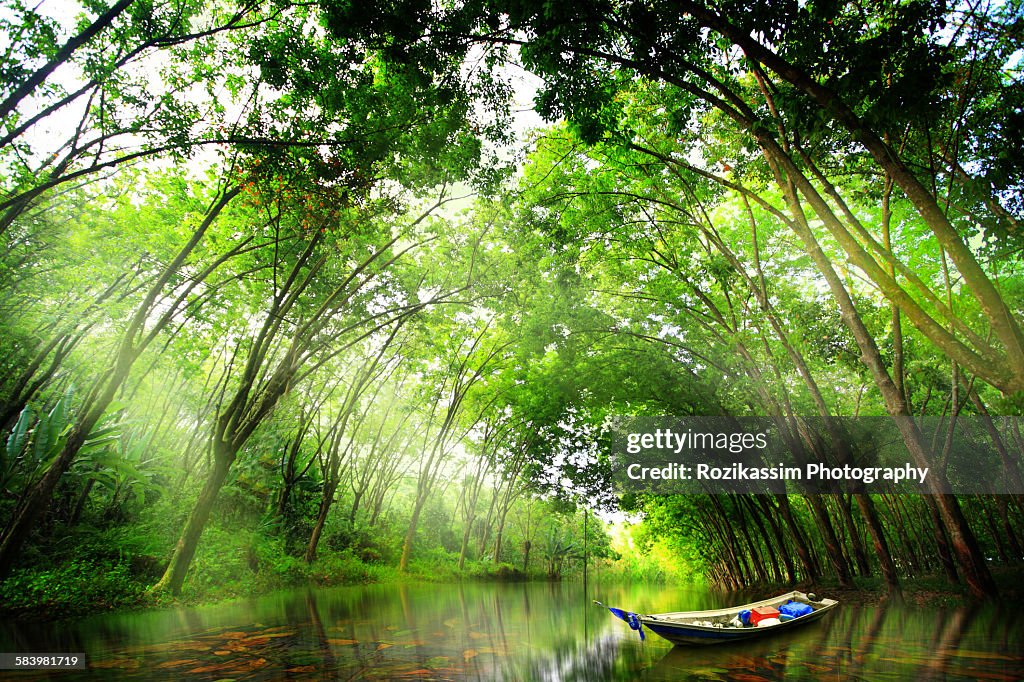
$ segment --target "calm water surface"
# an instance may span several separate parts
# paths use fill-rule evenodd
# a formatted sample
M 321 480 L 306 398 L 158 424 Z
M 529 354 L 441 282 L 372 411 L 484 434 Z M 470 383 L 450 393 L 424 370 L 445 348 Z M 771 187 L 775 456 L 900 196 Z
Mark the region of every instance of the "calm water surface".
M 836 680 L 931 679 L 1024 680 L 1024 619 L 1014 608 L 995 606 L 922 610 L 911 605 L 862 606 L 841 604 L 833 615 L 793 633 L 751 643 L 698 648 L 675 648 L 649 632 L 645 643 L 628 626 L 589 602 L 590 597 L 642 613 L 730 606 L 737 598 L 693 589 L 593 584 L 585 598 L 581 584 L 531 584 L 380 585 L 296 591 L 211 607 L 105 615 L 63 624 L 0 624 L 0 652 L 86 652 L 91 671 L 0 673 L 6 679 L 76 679 L 323 680 L 683 680 L 687 679 L 756 681 L 780 679 Z

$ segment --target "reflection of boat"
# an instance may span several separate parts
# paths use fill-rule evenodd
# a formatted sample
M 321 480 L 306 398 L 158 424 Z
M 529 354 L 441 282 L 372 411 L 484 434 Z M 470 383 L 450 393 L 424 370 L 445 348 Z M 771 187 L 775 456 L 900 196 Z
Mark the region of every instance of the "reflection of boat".
M 819 619 L 838 605 L 837 601 L 827 598 L 819 600 L 805 593 L 794 591 L 773 598 L 729 608 L 699 611 L 678 612 L 644 615 L 625 612 L 619 609 L 607 607 L 615 615 L 643 634 L 643 626 L 675 644 L 692 645 L 707 645 L 746 640 L 789 631 L 796 627 Z M 814 610 L 804 615 L 772 624 L 737 627 L 733 625 L 742 612 L 765 607 L 778 608 L 791 601 L 809 605 Z

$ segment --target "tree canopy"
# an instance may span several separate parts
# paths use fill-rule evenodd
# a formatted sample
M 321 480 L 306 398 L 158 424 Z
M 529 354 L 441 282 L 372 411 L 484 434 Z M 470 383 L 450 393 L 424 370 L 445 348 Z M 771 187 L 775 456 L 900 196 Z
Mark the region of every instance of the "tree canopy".
M 953 429 L 929 431 L 909 417 L 971 415 L 981 420 L 993 466 L 1021 490 L 1019 426 L 1024 386 L 1021 3 L 682 1 L 305 3 L 89 2 L 72 18 L 9 0 L 0 13 L 7 39 L 0 62 L 0 446 L 0 576 L 5 596 L 31 603 L 33 578 L 55 569 L 57 539 L 68 532 L 98 573 L 126 560 L 133 567 L 127 594 L 200 591 L 218 569 L 216 546 L 243 542 L 246 570 L 286 582 L 343 561 L 413 570 L 440 557 L 551 577 L 617 553 L 587 522 L 591 514 L 634 513 L 639 552 L 668 551 L 686 571 L 727 586 L 881 574 L 894 592 L 904 577 L 939 571 L 983 597 L 997 593 L 987 560 L 1020 561 L 1024 512 L 1019 496 L 944 494 Z M 610 485 L 610 424 L 616 416 L 768 416 L 791 425 L 791 448 L 807 457 L 843 460 L 799 429 L 800 418 L 891 416 L 913 461 L 936 470 L 933 494 L 622 496 Z M 518 68 L 539 78 L 533 105 L 548 124 L 528 133 L 515 122 Z

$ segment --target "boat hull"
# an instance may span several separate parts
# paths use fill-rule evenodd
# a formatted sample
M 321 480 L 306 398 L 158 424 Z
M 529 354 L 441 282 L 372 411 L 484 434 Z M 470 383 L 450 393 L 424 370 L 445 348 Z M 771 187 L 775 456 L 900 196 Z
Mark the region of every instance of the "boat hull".
M 675 644 L 686 646 L 701 646 L 728 643 L 768 637 L 787 632 L 822 618 L 833 610 L 839 603 L 831 599 L 811 600 L 805 593 L 791 592 L 771 599 L 726 609 L 703 611 L 658 614 L 639 616 L 640 623 L 650 631 Z M 713 619 L 717 620 L 730 619 L 745 610 L 760 606 L 778 607 L 791 599 L 809 604 L 816 609 L 812 613 L 787 621 L 764 627 L 748 627 L 740 628 L 697 625 L 689 621 Z

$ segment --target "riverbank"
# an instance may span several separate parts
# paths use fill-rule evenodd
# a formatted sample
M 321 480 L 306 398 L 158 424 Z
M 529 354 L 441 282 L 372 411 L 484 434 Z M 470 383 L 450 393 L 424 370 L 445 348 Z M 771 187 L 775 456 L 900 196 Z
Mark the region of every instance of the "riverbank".
M 148 570 L 149 561 L 109 562 L 79 559 L 55 567 L 16 569 L 8 579 L 0 583 L 0 617 L 39 621 L 75 618 L 106 611 L 127 611 L 174 606 L 214 605 L 226 601 L 263 596 L 279 591 L 308 586 L 316 588 L 378 583 L 446 583 L 464 581 L 488 582 L 545 581 L 548 577 L 538 572 L 525 573 L 506 564 L 468 560 L 461 572 L 454 561 L 415 561 L 405 573 L 394 566 L 364 561 L 350 552 L 325 553 L 309 564 L 299 557 L 281 556 L 274 561 L 259 564 L 252 570 L 242 570 L 230 576 L 221 574 L 222 580 L 189 580 L 181 595 L 153 594 L 148 590 L 159 576 L 159 570 Z
M 212 606 L 304 587 L 325 588 L 348 585 L 375 584 L 487 582 L 551 582 L 543 572 L 525 573 L 508 565 L 469 560 L 461 571 L 454 557 L 438 555 L 414 562 L 409 571 L 401 572 L 394 566 L 364 561 L 349 551 L 324 553 L 310 565 L 298 557 L 282 556 L 219 582 L 189 581 L 181 595 L 151 594 L 148 587 L 155 582 L 155 571 L 150 576 L 133 574 L 143 562 L 123 562 L 105 567 L 83 560 L 69 562 L 59 568 L 18 570 L 0 585 L 0 617 L 26 621 L 50 621 L 72 619 L 104 612 L 130 612 L 178 606 Z M 971 604 L 974 600 L 963 586 L 950 584 L 940 576 L 926 576 L 902 581 L 901 594 L 893 598 L 880 578 L 855 578 L 853 587 L 843 587 L 834 581 L 788 585 L 762 585 L 737 592 L 736 601 L 764 598 L 765 594 L 797 589 L 837 599 L 848 605 L 869 606 L 895 600 L 922 607 L 950 607 Z M 998 567 L 992 571 L 1000 589 L 1001 601 L 1024 603 L 1024 567 Z M 605 583 L 646 583 L 606 568 L 597 573 Z M 569 580 L 578 580 L 581 576 L 569 576 Z
M 854 577 L 852 586 L 843 587 L 836 580 L 824 580 L 814 583 L 799 583 L 794 588 L 835 599 L 847 605 L 869 606 L 889 601 L 901 601 L 921 607 L 953 607 L 966 605 L 978 602 L 963 584 L 950 584 L 942 575 L 928 575 L 901 580 L 899 594 L 890 594 L 883 579 L 879 577 Z M 991 569 L 999 590 L 1001 602 L 1024 603 L 1024 565 L 995 567 Z M 767 588 L 754 588 L 740 593 L 761 596 Z M 795 589 L 787 586 L 774 586 L 780 589 Z

